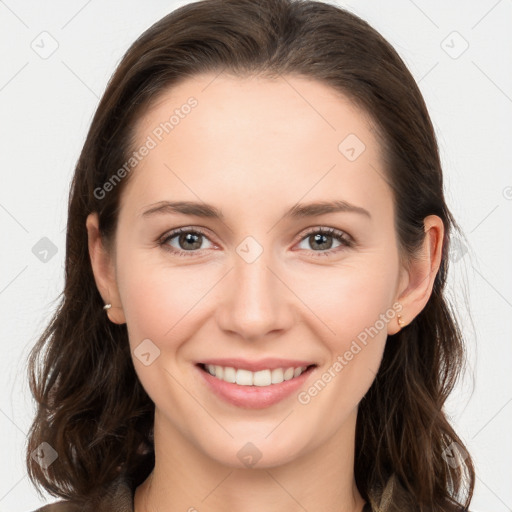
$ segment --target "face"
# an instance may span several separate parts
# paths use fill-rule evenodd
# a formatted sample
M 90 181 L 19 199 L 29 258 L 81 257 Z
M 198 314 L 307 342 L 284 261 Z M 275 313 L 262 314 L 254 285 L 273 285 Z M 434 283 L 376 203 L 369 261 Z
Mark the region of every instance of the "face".
M 368 117 L 343 96 L 322 83 L 291 76 L 278 80 L 204 75 L 186 80 L 162 96 L 137 124 L 137 148 L 150 147 L 133 171 L 122 196 L 115 243 L 115 285 L 127 327 L 136 373 L 156 407 L 155 427 L 189 443 L 203 458 L 242 468 L 244 450 L 260 457 L 259 466 L 274 466 L 305 456 L 354 427 L 358 404 L 374 380 L 388 335 L 397 331 L 396 301 L 402 280 L 395 229 L 392 191 L 385 180 L 380 147 Z M 275 379 L 275 384 L 244 386 L 209 375 L 198 365 L 208 361 L 234 368 L 235 378 Z M 278 383 L 291 372 L 265 371 L 291 367 L 309 367 L 303 375 Z M 302 207 L 319 202 L 346 206 L 335 211 Z M 174 209 L 164 202 L 193 202 L 199 206 Z M 236 371 L 253 367 L 258 375 Z M 231 371 L 222 369 L 222 376 L 230 380 Z M 172 127 L 164 124 L 175 113 Z

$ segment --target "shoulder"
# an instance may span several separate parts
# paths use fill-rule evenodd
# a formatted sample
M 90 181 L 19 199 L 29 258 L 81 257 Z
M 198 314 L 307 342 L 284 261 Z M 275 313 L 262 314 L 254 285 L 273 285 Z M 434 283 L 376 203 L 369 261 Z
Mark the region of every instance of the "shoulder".
M 51 504 L 46 505 L 33 511 L 34 512 L 133 512 L 134 509 L 133 504 L 134 488 L 129 481 L 124 478 L 124 476 L 121 476 L 112 482 L 107 491 L 98 499 L 90 500 L 85 503 L 78 503 L 66 500 L 62 500 Z

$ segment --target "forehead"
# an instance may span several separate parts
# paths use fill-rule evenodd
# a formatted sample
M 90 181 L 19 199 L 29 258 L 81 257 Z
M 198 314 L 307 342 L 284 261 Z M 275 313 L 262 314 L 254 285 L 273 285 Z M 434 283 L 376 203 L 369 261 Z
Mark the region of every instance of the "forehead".
M 218 204 L 223 210 L 246 206 L 252 201 L 255 205 L 270 200 L 292 203 L 304 199 L 312 200 L 341 198 L 368 208 L 370 195 L 376 203 L 391 199 L 383 178 L 384 171 L 380 155 L 381 150 L 369 117 L 341 93 L 320 82 L 296 76 L 281 76 L 277 78 L 247 77 L 243 78 L 206 74 L 189 78 L 162 93 L 140 119 L 136 128 L 136 148 L 151 140 L 151 148 L 138 164 L 121 202 L 136 209 L 160 200 L 202 200 Z

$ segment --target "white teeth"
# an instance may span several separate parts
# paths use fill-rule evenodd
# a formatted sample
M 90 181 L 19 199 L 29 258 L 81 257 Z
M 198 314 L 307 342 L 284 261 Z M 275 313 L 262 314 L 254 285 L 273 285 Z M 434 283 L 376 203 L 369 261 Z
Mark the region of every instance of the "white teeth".
M 271 375 L 272 377 L 272 372 L 269 370 L 261 370 L 263 371 L 254 372 L 253 377 L 253 385 L 258 386 L 269 386 L 272 382 Z
M 249 371 L 241 369 L 238 369 L 236 373 L 236 383 L 240 385 L 247 385 L 245 386 L 253 385 L 253 373 Z
M 277 368 L 277 369 L 272 370 L 271 375 L 271 383 L 273 384 L 280 383 L 284 380 L 283 377 L 283 371 L 281 368 Z
M 234 368 L 230 367 L 226 367 L 224 368 L 223 369 L 223 373 L 222 380 L 223 380 L 230 383 L 235 383 L 236 381 L 236 371 Z
M 293 378 L 294 376 L 294 369 L 292 368 L 288 368 L 284 373 L 284 380 L 289 380 Z
M 257 386 L 264 387 L 274 384 L 278 384 L 299 376 L 305 371 L 307 367 L 299 367 L 295 368 L 291 367 L 284 369 L 285 368 L 270 369 L 253 372 L 243 369 L 236 369 L 232 367 L 224 367 L 216 365 L 205 365 L 206 370 L 212 375 L 227 382 L 245 386 Z

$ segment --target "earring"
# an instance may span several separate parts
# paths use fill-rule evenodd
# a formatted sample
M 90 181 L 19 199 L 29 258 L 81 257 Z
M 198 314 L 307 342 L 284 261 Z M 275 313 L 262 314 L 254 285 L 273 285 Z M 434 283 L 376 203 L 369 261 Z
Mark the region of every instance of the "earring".
M 108 303 L 109 304 L 105 304 L 103 307 L 103 310 L 107 310 L 111 308 L 112 306 L 112 304 Z
M 397 321 L 400 327 L 402 328 L 405 324 L 405 322 L 402 318 L 400 314 L 397 314 Z

